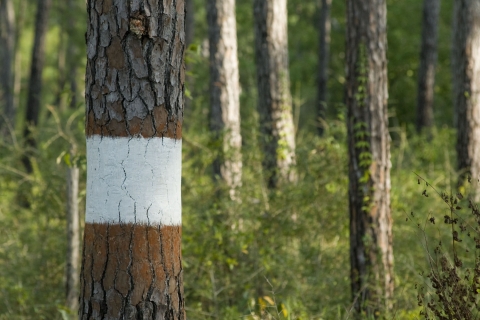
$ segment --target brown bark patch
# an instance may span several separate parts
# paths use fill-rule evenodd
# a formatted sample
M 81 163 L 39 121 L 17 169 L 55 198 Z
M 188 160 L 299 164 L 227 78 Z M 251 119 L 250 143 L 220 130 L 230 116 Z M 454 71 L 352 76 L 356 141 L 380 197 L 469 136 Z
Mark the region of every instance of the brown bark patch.
M 125 66 L 125 61 L 124 52 L 119 37 L 114 37 L 111 42 L 110 46 L 106 48 L 106 55 L 107 53 L 109 67 L 119 69 L 123 69 Z
M 83 299 L 80 313 L 90 318 L 92 310 L 96 315 L 95 319 L 105 316 L 116 317 L 133 312 L 137 314 L 149 315 L 149 318 L 162 318 L 164 310 L 174 310 L 175 316 L 168 319 L 185 319 L 183 314 L 184 304 L 182 283 L 181 250 L 181 226 L 153 226 L 137 224 L 108 224 L 86 223 L 85 228 L 85 244 L 83 256 L 82 285 Z
M 110 11 L 110 10 L 112 6 L 112 0 L 104 0 L 103 3 L 103 12 L 107 12 Z
M 116 102 L 107 106 L 108 112 L 103 113 L 100 118 L 96 118 L 92 109 L 88 112 L 86 124 L 86 136 L 98 135 L 116 137 L 125 137 L 140 136 L 145 138 L 158 137 L 166 137 L 178 140 L 182 138 L 182 122 L 174 115 L 169 115 L 163 106 L 154 107 L 153 110 L 148 112 L 144 119 L 134 117 L 130 120 L 126 122 L 123 113 L 118 112 L 121 108 L 120 104 Z

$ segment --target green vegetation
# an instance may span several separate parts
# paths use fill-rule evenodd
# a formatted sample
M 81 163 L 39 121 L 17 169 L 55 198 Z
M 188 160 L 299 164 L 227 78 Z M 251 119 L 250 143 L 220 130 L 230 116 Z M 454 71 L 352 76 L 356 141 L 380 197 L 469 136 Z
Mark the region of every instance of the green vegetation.
M 347 157 L 343 99 L 345 10 L 343 1 L 333 1 L 329 117 L 324 138 L 317 138 L 315 128 L 316 6 L 314 1 L 289 0 L 290 54 L 294 117 L 297 128 L 298 183 L 269 192 L 264 182 L 258 140 L 258 116 L 256 112 L 256 96 L 251 1 L 238 1 L 237 13 L 240 68 L 242 90 L 241 103 L 244 173 L 239 202 L 217 198 L 219 187 L 211 179 L 211 163 L 220 150 L 208 130 L 208 58 L 202 57 L 200 45 L 206 34 L 204 2 L 197 0 L 196 5 L 196 44 L 189 48 L 188 67 L 191 81 L 187 86 L 192 98 L 185 113 L 183 148 L 183 255 L 187 312 L 189 319 L 280 319 L 340 319 L 349 317 L 350 306 Z M 17 15 L 24 18 L 18 49 L 21 62 L 21 89 L 16 131 L 0 140 L 0 319 L 63 319 L 71 316 L 64 306 L 65 226 L 67 153 L 72 143 L 77 144 L 81 171 L 81 190 L 85 188 L 83 101 L 73 110 L 55 105 L 58 95 L 66 102 L 71 98 L 71 91 L 59 87 L 58 56 L 62 28 L 67 22 L 61 8 L 54 8 L 47 41 L 47 64 L 44 73 L 43 109 L 39 126 L 34 133 L 39 145 L 33 159 L 34 173 L 26 175 L 20 160 L 25 152 L 21 136 L 33 29 L 34 2 L 14 1 Z M 455 180 L 454 130 L 450 128 L 452 115 L 449 56 L 451 3 L 443 0 L 440 22 L 439 62 L 436 91 L 436 128 L 428 137 L 413 134 L 420 28 L 421 3 L 416 0 L 390 0 L 389 5 L 389 66 L 392 151 L 392 200 L 394 227 L 395 282 L 395 319 L 417 319 L 423 307 L 418 305 L 417 289 L 426 283 L 429 266 L 424 247 L 425 231 L 431 239 L 452 235 L 438 226 L 451 209 L 438 197 L 422 198 L 423 185 L 418 185 L 416 173 L 448 195 Z M 78 47 L 78 83 L 82 83 L 85 61 L 83 39 L 85 11 L 77 0 L 74 41 Z M 438 219 L 433 229 L 423 227 L 432 214 Z M 26 196 L 30 207 L 21 206 Z M 436 247 L 438 240 L 432 240 L 428 244 Z M 81 211 L 85 194 L 81 191 Z

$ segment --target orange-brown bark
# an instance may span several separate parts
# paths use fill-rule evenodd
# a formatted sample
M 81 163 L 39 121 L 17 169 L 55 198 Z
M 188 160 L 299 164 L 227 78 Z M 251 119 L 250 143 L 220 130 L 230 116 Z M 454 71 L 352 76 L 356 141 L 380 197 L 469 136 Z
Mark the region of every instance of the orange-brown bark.
M 122 118 L 122 120 L 110 119 L 106 113 L 100 119 L 96 119 L 93 111 L 89 112 L 86 123 L 86 136 L 96 135 L 120 137 L 141 136 L 145 138 L 156 137 L 166 137 L 174 139 L 181 139 L 182 135 L 182 122 L 174 116 L 168 114 L 164 107 L 157 107 L 153 109 L 151 114 L 147 114 L 144 119 L 136 117 L 129 121 Z M 121 105 L 111 107 L 121 111 Z
M 152 226 L 136 224 L 98 224 L 86 223 L 85 228 L 85 244 L 83 256 L 83 266 L 81 280 L 81 288 L 83 299 L 80 303 L 80 313 L 83 319 L 95 319 L 99 318 L 120 319 L 123 315 L 130 316 L 134 319 L 185 319 L 183 291 L 183 275 L 181 263 L 181 226 Z

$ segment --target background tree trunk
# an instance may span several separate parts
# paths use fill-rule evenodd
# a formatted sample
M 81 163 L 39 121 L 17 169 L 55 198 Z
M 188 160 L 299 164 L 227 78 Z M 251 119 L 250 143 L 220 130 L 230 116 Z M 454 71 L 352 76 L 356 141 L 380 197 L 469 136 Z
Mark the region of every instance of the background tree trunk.
M 454 103 L 457 133 L 457 164 L 462 176 L 460 182 L 461 184 L 466 177 L 471 176 L 474 187 L 475 197 L 478 199 L 480 195 L 479 189 L 479 185 L 477 181 L 480 177 L 480 2 L 473 0 L 456 0 L 454 4 L 454 25 L 452 53 L 453 81 Z
M 193 43 L 195 31 L 195 27 L 194 10 L 195 6 L 194 5 L 194 0 L 185 0 L 186 6 L 186 13 L 185 34 L 185 39 L 187 48 L 190 44 L 192 44 Z
M 351 257 L 351 283 L 354 305 L 357 312 L 364 311 L 371 317 L 377 312 L 381 313 L 391 308 L 391 300 L 394 286 L 393 277 L 392 222 L 390 207 L 390 139 L 388 129 L 387 104 L 388 94 L 387 88 L 386 31 L 386 0 L 347 0 L 347 81 L 346 90 L 349 166 L 350 253 Z
M 319 59 L 317 80 L 318 90 L 317 94 L 318 122 L 318 127 L 319 135 L 323 135 L 327 103 L 328 66 L 329 62 L 330 38 L 330 32 L 331 28 L 330 17 L 331 4 L 332 0 L 321 0 L 321 4 L 319 22 L 319 47 L 318 49 Z
M 15 50 L 14 79 L 14 105 L 15 109 L 18 109 L 20 105 L 20 95 L 22 84 L 21 85 L 22 75 L 22 67 L 23 69 L 22 60 L 23 52 L 19 49 L 20 47 L 19 43 L 21 38 L 23 34 L 23 30 L 25 25 L 25 21 L 27 13 L 26 6 L 26 0 L 18 0 L 18 11 L 16 15 L 15 41 Z
M 35 26 L 35 34 L 30 72 L 29 84 L 29 88 L 27 100 L 26 123 L 24 132 L 24 136 L 26 140 L 26 147 L 32 149 L 36 147 L 35 140 L 30 129 L 38 124 L 39 114 L 41 101 L 42 83 L 42 73 L 44 64 L 45 48 L 45 40 L 48 24 L 48 16 L 50 9 L 52 0 L 39 0 L 38 2 Z M 32 172 L 32 166 L 29 153 L 27 153 L 22 160 L 28 173 Z
M 235 199 L 235 191 L 241 184 L 242 165 L 241 156 L 242 139 L 240 131 L 239 72 L 238 67 L 235 10 L 235 0 L 207 0 L 207 17 L 209 32 L 210 70 L 210 100 L 211 104 L 210 127 L 217 139 L 221 140 L 222 148 L 221 154 L 214 162 L 214 175 L 223 179 L 230 188 L 230 197 Z
M 287 13 L 286 0 L 254 0 L 255 48 L 258 95 L 258 108 L 260 116 L 261 140 L 264 156 L 263 164 L 266 172 L 269 187 L 273 188 L 280 182 L 296 182 L 296 174 L 294 168 L 296 162 L 295 155 L 295 132 L 292 115 L 292 102 L 290 90 L 290 84 L 288 54 Z
M 434 103 L 435 70 L 437 59 L 437 28 L 440 9 L 440 0 L 424 0 L 423 8 L 422 31 L 422 36 L 418 82 L 417 105 L 417 119 L 416 126 L 417 132 L 421 132 L 424 127 L 431 127 L 434 123 L 433 109 Z
M 87 176 L 86 217 L 81 279 L 80 319 L 185 319 L 185 307 L 183 289 L 183 271 L 181 261 L 181 144 L 184 99 L 183 94 L 184 84 L 185 10 L 183 0 L 132 1 L 128 0 L 104 1 L 89 0 L 87 4 L 88 15 L 87 46 L 86 94 Z
M 0 0 L 0 57 L 1 61 L 0 74 L 0 84 L 1 82 L 0 97 L 2 102 L 0 114 L 0 131 L 3 137 L 10 131 L 14 129 L 15 121 L 14 88 L 14 82 L 13 71 L 15 51 L 15 19 L 13 6 L 11 0 Z
M 79 281 L 80 259 L 79 260 L 80 248 L 80 237 L 79 214 L 78 202 L 79 182 L 79 169 L 73 161 L 67 170 L 67 251 L 66 274 L 66 306 L 76 315 L 78 311 Z M 76 153 L 72 150 L 70 154 L 72 160 Z
M 77 69 L 79 65 L 79 60 L 77 46 L 76 47 L 73 35 L 77 29 L 74 27 L 76 22 L 76 17 L 75 13 L 77 9 L 74 0 L 67 0 L 67 6 L 69 21 L 70 22 L 67 26 L 68 45 L 67 50 L 68 84 L 69 84 L 70 94 L 69 106 L 71 109 L 75 109 L 78 103 L 77 96 Z

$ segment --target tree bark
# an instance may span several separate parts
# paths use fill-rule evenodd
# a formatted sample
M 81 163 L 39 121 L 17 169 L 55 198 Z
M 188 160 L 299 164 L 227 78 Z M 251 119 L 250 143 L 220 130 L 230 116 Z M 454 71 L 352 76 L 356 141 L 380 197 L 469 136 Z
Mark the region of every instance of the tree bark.
M 327 101 L 328 68 L 329 61 L 330 39 L 330 32 L 331 28 L 330 17 L 331 4 L 332 0 L 321 0 L 320 16 L 319 23 L 319 50 L 318 48 L 319 59 L 317 80 L 318 90 L 317 94 L 318 126 L 318 130 L 320 137 L 324 132 L 324 125 L 326 113 Z
M 417 117 L 416 128 L 419 133 L 425 128 L 431 127 L 434 123 L 433 109 L 434 105 L 435 70 L 437 59 L 437 50 L 438 18 L 440 10 L 440 0 L 424 0 L 423 8 L 422 31 L 422 36 L 419 71 L 418 82 L 417 105 Z
M 224 180 L 229 187 L 231 199 L 235 198 L 235 192 L 241 184 L 242 167 L 241 152 L 242 139 L 240 131 L 239 72 L 238 67 L 235 10 L 235 0 L 207 0 L 207 16 L 209 35 L 210 67 L 210 100 L 211 104 L 210 121 L 210 127 L 215 137 L 222 145 L 221 155 L 214 162 L 214 175 Z
M 474 197 L 478 200 L 480 195 L 478 179 L 480 178 L 480 2 L 472 0 L 456 0 L 454 3 L 454 16 L 452 56 L 454 102 L 457 133 L 457 165 L 461 173 L 460 184 L 466 177 L 471 177 L 474 190 Z
M 393 277 L 392 224 L 390 206 L 390 139 L 388 129 L 387 102 L 388 97 L 387 78 L 386 0 L 347 0 L 347 76 L 346 93 L 349 160 L 349 195 L 350 229 L 351 284 L 355 311 L 364 312 L 369 316 L 375 316 L 390 309 L 394 286 Z
M 80 237 L 79 214 L 78 201 L 79 179 L 79 168 L 73 163 L 67 168 L 67 251 L 66 274 L 66 307 L 77 315 L 78 307 L 79 281 L 80 259 L 79 260 L 80 248 Z M 71 158 L 74 158 L 74 151 L 71 151 Z
M 255 45 L 258 97 L 258 108 L 260 117 L 261 137 L 261 143 L 264 155 L 263 165 L 267 176 L 268 187 L 273 188 L 283 182 L 296 182 L 296 174 L 294 167 L 296 162 L 295 153 L 295 132 L 292 114 L 292 100 L 290 90 L 288 51 L 287 14 L 286 0 L 254 0 Z
M 183 271 L 181 261 L 181 145 L 184 98 L 183 94 L 184 86 L 185 10 L 183 0 L 103 0 L 88 0 L 87 5 L 88 14 L 86 92 L 87 178 L 86 213 L 81 278 L 80 319 L 186 319 L 183 289 Z
M 34 43 L 32 53 L 32 59 L 30 71 L 29 86 L 29 90 L 27 100 L 26 123 L 24 132 L 24 136 L 26 140 L 26 145 L 27 149 L 33 149 L 36 147 L 36 143 L 31 131 L 32 128 L 38 125 L 39 114 L 41 101 L 42 83 L 42 73 L 44 65 L 45 49 L 45 40 L 48 24 L 48 16 L 50 9 L 52 0 L 39 0 L 37 8 L 35 27 L 35 32 Z M 31 173 L 33 169 L 30 158 L 30 153 L 27 153 L 22 160 L 26 168 L 27 172 Z

